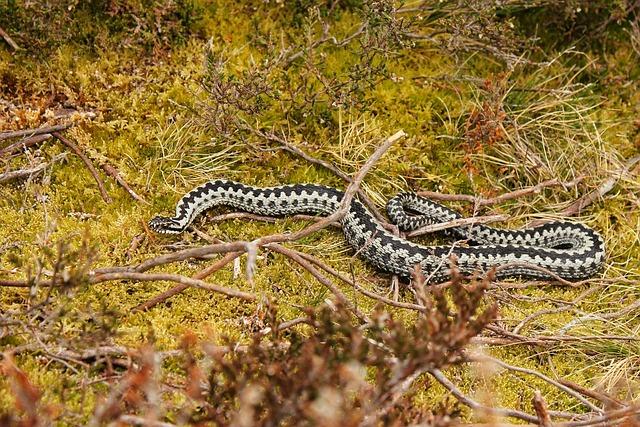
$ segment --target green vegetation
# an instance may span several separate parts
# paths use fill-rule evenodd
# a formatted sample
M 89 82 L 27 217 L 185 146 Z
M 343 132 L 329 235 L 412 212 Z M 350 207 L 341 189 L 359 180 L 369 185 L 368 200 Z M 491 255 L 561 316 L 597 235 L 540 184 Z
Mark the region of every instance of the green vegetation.
M 507 213 L 509 228 L 567 214 L 576 199 L 607 188 L 575 217 L 603 233 L 609 254 L 602 277 L 576 287 L 548 283 L 494 282 L 479 306 L 499 305 L 499 319 L 491 325 L 530 338 L 529 345 L 491 329 L 470 340 L 466 355 L 481 353 L 630 402 L 639 398 L 637 301 L 640 276 L 640 183 L 638 163 L 629 163 L 640 150 L 640 11 L 633 1 L 505 1 L 501 7 L 489 0 L 408 2 L 307 0 L 254 2 L 134 0 L 49 1 L 0 0 L 0 26 L 20 49 L 0 39 L 0 133 L 64 123 L 73 125 L 62 132 L 94 162 L 112 202 L 106 203 L 85 164 L 54 136 L 38 145 L 0 158 L 1 174 L 48 164 L 38 172 L 0 182 L 0 370 L 0 425 L 30 420 L 28 402 L 39 400 L 40 422 L 74 425 L 132 414 L 178 423 L 204 420 L 216 397 L 210 390 L 193 389 L 195 383 L 223 384 L 226 413 L 208 417 L 222 424 L 245 417 L 306 417 L 310 424 L 339 425 L 339 420 L 317 418 L 322 408 L 363 409 L 388 395 L 373 389 L 391 384 L 382 360 L 424 337 L 409 324 L 426 321 L 411 310 L 383 306 L 336 279 L 339 288 L 360 311 L 376 318 L 375 340 L 398 346 L 365 358 L 372 344 L 346 345 L 365 338 L 358 319 L 324 286 L 283 254 L 261 247 L 252 279 L 245 275 L 246 253 L 204 280 L 259 296 L 255 303 L 192 287 L 145 312 L 132 309 L 175 285 L 167 281 L 111 281 L 95 284 L 88 272 L 99 268 L 137 264 L 158 255 L 210 244 L 214 238 L 229 242 L 302 229 L 311 223 L 290 218 L 268 223 L 239 218 L 216 222 L 202 218 L 188 234 L 170 237 L 154 235 L 144 225 L 154 214 L 171 212 L 181 194 L 208 179 L 222 177 L 259 185 L 311 182 L 345 188 L 346 182 L 333 172 L 291 152 L 294 146 L 352 177 L 384 139 L 402 128 L 409 136 L 394 145 L 367 176 L 362 189 L 380 208 L 397 190 L 425 190 L 489 198 L 554 179 L 576 185 L 545 187 L 539 192 L 480 208 L 454 203 L 465 215 Z M 423 421 L 446 424 L 458 415 L 463 421 L 488 419 L 481 411 L 472 412 L 425 372 L 442 367 L 455 386 L 485 405 L 534 413 L 533 391 L 540 390 L 550 410 L 594 415 L 590 407 L 540 378 L 458 358 L 457 348 L 439 362 L 407 356 L 421 374 L 376 423 Z M 355 258 L 338 231 L 328 228 L 285 246 L 314 256 L 368 290 L 394 298 L 389 279 Z M 283 415 L 273 413 L 278 395 L 264 394 L 270 377 L 284 389 L 295 386 L 274 373 L 255 370 L 260 363 L 288 370 L 313 368 L 313 350 L 327 359 L 320 393 L 305 397 L 310 406 Z M 192 259 L 164 265 L 152 271 L 191 276 L 223 257 Z M 275 349 L 267 354 L 255 334 L 302 316 L 315 320 L 260 338 Z M 240 354 L 222 357 L 211 346 L 248 345 L 251 362 L 243 366 Z M 144 201 L 136 200 L 101 168 L 110 164 Z M 455 308 L 479 309 L 454 292 L 444 293 Z M 337 384 L 364 393 L 361 401 L 334 394 Z M 399 301 L 423 303 L 408 287 L 401 285 Z M 335 352 L 322 353 L 324 340 L 337 339 Z M 159 408 L 151 404 L 153 393 L 166 393 Z M 107 355 L 82 356 L 100 347 L 110 347 Z M 119 393 L 114 390 L 125 381 L 139 382 Z M 0 140 L 0 150 L 21 139 Z M 21 280 L 31 287 L 4 286 Z M 114 404 L 98 415 L 105 400 Z M 58 278 L 64 286 L 47 287 Z M 384 323 L 389 314 L 399 323 Z M 127 362 L 128 350 L 137 364 Z

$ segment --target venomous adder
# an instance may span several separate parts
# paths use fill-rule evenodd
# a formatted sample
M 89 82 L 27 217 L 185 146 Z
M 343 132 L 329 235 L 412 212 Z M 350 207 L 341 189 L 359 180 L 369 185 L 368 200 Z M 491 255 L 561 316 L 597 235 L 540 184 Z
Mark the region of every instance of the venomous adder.
M 521 277 L 550 280 L 555 275 L 568 280 L 580 280 L 593 276 L 601 268 L 605 253 L 603 240 L 598 233 L 584 225 L 561 221 L 550 222 L 540 226 L 515 230 L 496 229 L 483 225 L 466 226 L 450 229 L 449 234 L 463 241 L 444 246 L 423 246 L 393 235 L 380 224 L 361 202 L 354 198 L 341 222 L 346 239 L 359 256 L 383 271 L 405 277 L 419 264 L 430 283 L 445 281 L 449 276 L 449 258 L 456 257 L 458 269 L 466 274 L 498 267 L 498 277 Z M 225 205 L 260 215 L 281 216 L 305 213 L 329 216 L 339 208 L 344 193 L 333 188 L 310 184 L 299 184 L 265 188 L 257 188 L 226 180 L 212 180 L 190 191 L 177 204 L 175 217 L 170 218 L 157 216 L 148 223 L 158 233 L 179 233 L 185 230 L 200 213 L 214 206 Z M 387 210 L 390 220 L 403 230 L 413 230 L 425 225 L 439 223 L 461 218 L 457 212 L 412 193 L 401 193 L 388 201 Z

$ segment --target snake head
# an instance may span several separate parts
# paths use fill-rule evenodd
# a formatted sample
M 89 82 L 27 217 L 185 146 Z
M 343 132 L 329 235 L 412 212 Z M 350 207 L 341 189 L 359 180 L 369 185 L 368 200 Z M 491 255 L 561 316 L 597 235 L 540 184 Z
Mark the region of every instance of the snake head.
M 152 219 L 148 223 L 151 229 L 158 233 L 167 234 L 175 234 L 180 233 L 184 230 L 182 226 L 176 221 L 171 218 L 159 216 L 157 216 Z

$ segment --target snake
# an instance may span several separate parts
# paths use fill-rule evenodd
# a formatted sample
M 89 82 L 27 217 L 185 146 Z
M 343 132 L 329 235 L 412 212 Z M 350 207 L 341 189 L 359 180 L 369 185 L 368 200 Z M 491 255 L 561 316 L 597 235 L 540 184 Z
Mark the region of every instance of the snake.
M 580 281 L 594 276 L 601 270 L 605 255 L 605 244 L 600 234 L 584 224 L 565 221 L 552 221 L 533 227 L 514 229 L 495 228 L 476 223 L 447 229 L 445 234 L 454 240 L 449 244 L 428 246 L 410 241 L 389 230 L 371 212 L 357 196 L 352 198 L 341 223 L 344 236 L 357 255 L 380 271 L 410 279 L 418 267 L 428 283 L 440 283 L 450 279 L 454 269 L 465 275 L 481 274 L 493 270 L 497 278 L 519 278 L 539 280 L 557 280 Z M 313 184 L 296 184 L 271 187 L 256 187 L 225 179 L 216 179 L 205 183 L 188 192 L 177 202 L 174 217 L 157 216 L 149 221 L 149 227 L 157 233 L 174 234 L 184 232 L 199 214 L 213 207 L 224 206 L 263 216 L 280 217 L 301 214 L 328 216 L 340 209 L 345 192 L 330 187 Z M 390 221 L 400 230 L 407 232 L 429 225 L 444 223 L 462 218 L 461 214 L 429 199 L 410 192 L 401 192 L 387 201 L 386 210 Z

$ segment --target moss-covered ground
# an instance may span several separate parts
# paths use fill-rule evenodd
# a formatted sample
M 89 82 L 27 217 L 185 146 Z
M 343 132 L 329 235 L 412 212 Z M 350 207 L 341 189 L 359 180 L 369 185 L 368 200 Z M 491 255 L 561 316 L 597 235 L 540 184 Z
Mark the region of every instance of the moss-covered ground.
M 78 11 L 57 41 L 25 30 L 23 10 L 6 8 L 16 18 L 0 17 L 2 27 L 24 46 L 20 52 L 0 43 L 0 132 L 59 122 L 49 117 L 60 107 L 74 108 L 79 112 L 66 119 L 75 125 L 63 133 L 82 147 L 97 164 L 108 160 L 149 204 L 134 201 L 113 179 L 104 177 L 111 203 L 106 203 L 82 161 L 71 153 L 33 178 L 0 184 L 0 273 L 5 279 L 20 280 L 41 261 L 47 267 L 59 241 L 77 249 L 86 240 L 97 252 L 96 266 L 130 265 L 159 254 L 206 243 L 197 233 L 167 237 L 150 234 L 143 224 L 156 214 L 171 212 L 180 195 L 206 179 L 224 177 L 261 185 L 306 182 L 342 187 L 346 184 L 327 170 L 280 150 L 260 150 L 270 145 L 256 135 L 230 136 L 214 134 L 203 111 L 209 99 L 202 87 L 207 49 L 235 53 L 233 66 L 239 73 L 264 54 L 255 48 L 254 34 L 294 34 L 290 13 L 273 5 L 255 7 L 233 2 L 197 2 L 199 21 L 183 23 L 191 30 L 167 40 L 120 32 L 112 15 L 93 27 L 91 11 Z M 572 202 L 614 176 L 640 150 L 640 56 L 624 32 L 610 36 L 603 47 L 578 53 L 548 44 L 543 54 L 524 54 L 541 64 L 517 65 L 512 69 L 484 54 L 454 55 L 426 44 L 408 48 L 389 58 L 388 78 L 365 90 L 367 108 L 319 105 L 311 116 L 300 118 L 273 109 L 262 117 L 264 127 L 284 130 L 302 149 L 353 174 L 383 138 L 402 128 L 409 136 L 393 146 L 366 179 L 364 188 L 379 205 L 401 188 L 490 197 L 555 178 L 565 181 L 584 176 L 578 187 L 556 187 L 485 209 L 482 213 L 506 213 L 513 217 L 505 226 L 519 226 L 535 219 L 554 217 Z M 636 310 L 611 317 L 598 315 L 616 312 L 638 300 L 640 271 L 640 182 L 637 165 L 576 218 L 602 232 L 608 245 L 605 280 L 574 287 L 550 284 L 491 291 L 489 297 L 500 303 L 500 325 L 511 329 L 533 312 L 550 311 L 526 323 L 519 333 L 530 336 L 577 336 L 585 339 L 559 341 L 548 346 L 510 345 L 477 348 L 514 365 L 525 367 L 629 399 L 640 397 L 639 323 Z M 72 315 L 58 328 L 70 341 L 95 327 L 92 316 L 107 313 L 117 333 L 114 344 L 136 347 L 149 340 L 160 350 L 174 350 L 186 330 L 201 336 L 228 335 L 242 340 L 250 336 L 256 305 L 191 288 L 146 312 L 131 312 L 132 308 L 174 285 L 163 282 L 109 282 L 56 298 L 71 298 L 65 306 Z M 252 285 L 230 264 L 206 280 L 229 287 L 249 290 L 276 300 L 283 320 L 300 316 L 299 306 L 319 306 L 332 294 L 308 274 L 277 254 L 261 252 Z M 462 389 L 488 403 L 532 412 L 531 397 L 538 388 L 553 411 L 581 411 L 579 402 L 531 375 L 513 375 L 482 365 L 476 369 L 459 368 L 448 373 Z M 15 360 L 44 394 L 42 400 L 81 413 L 92 407 L 104 384 L 89 385 L 91 374 L 27 354 Z M 291 245 L 316 256 L 373 289 L 386 293 L 389 280 L 355 258 L 336 229 L 326 229 Z M 269 223 L 236 219 L 213 224 L 204 219 L 195 224 L 202 232 L 226 241 L 249 240 L 268 234 L 302 229 L 307 223 L 290 219 Z M 497 102 L 505 112 L 496 138 L 482 147 L 469 143 L 473 112 L 488 111 Z M 40 157 L 45 161 L 67 150 L 53 138 L 27 156 L 2 161 L 2 168 L 17 169 Z M 29 298 L 27 289 L 0 288 L 0 312 L 24 309 Z M 354 59 L 338 48 L 328 51 L 323 66 L 340 74 Z M 161 271 L 192 275 L 209 261 L 188 261 L 164 267 Z M 447 394 L 435 385 L 416 397 L 416 404 L 431 405 Z M 344 285 L 343 290 L 363 311 L 372 310 L 374 302 Z M 14 407 L 8 383 L 0 377 L 0 412 Z M 23 344 L 21 337 L 0 332 L 0 350 Z M 337 21 L 347 32 L 358 18 L 346 10 Z M 576 303 L 569 303 L 591 286 L 599 288 Z M 131 252 L 131 241 L 141 233 L 145 239 Z M 472 207 L 453 204 L 469 215 Z M 411 322 L 412 314 L 399 314 Z

